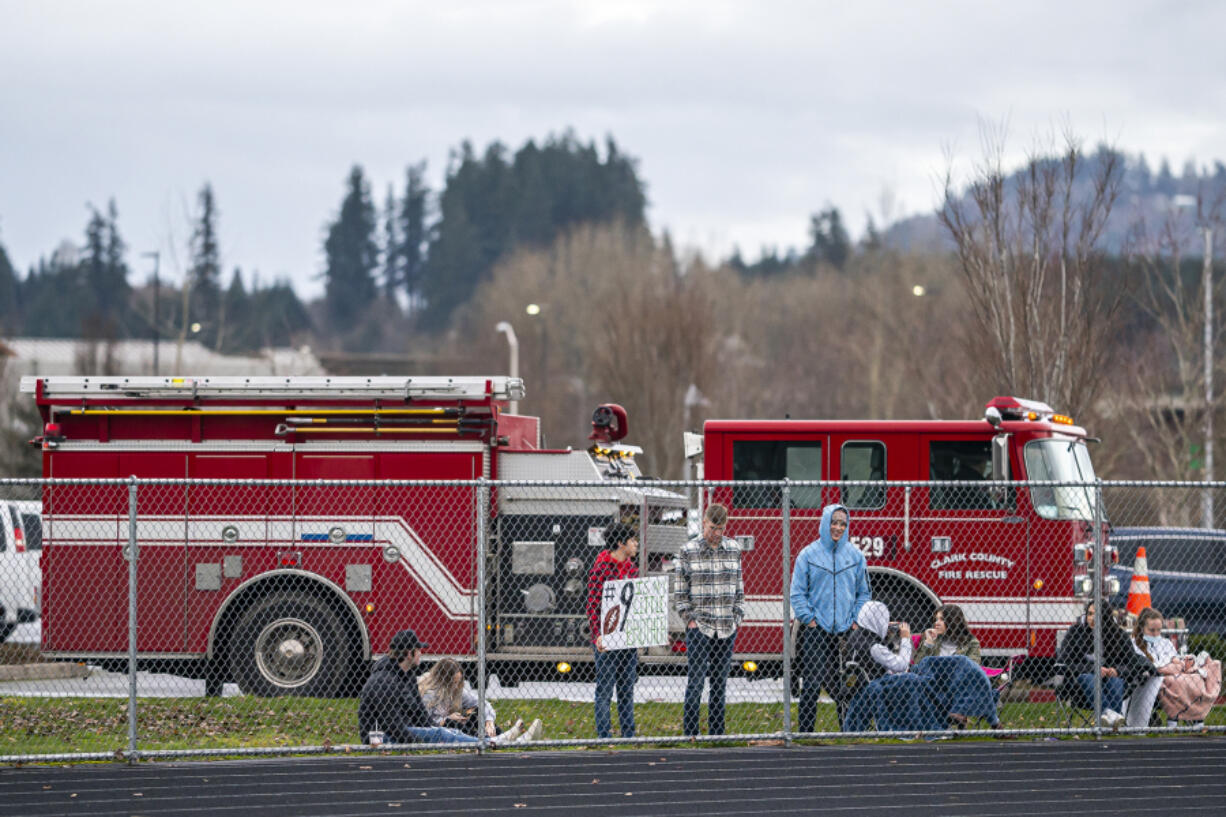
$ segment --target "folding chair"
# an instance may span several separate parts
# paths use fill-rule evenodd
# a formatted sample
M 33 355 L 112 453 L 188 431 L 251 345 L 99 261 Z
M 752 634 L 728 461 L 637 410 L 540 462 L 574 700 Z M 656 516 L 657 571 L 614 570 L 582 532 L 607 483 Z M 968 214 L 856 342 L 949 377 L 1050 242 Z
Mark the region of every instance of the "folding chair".
M 1095 722 L 1092 701 L 1087 701 L 1074 675 L 1071 675 L 1068 666 L 1062 663 L 1055 663 L 1052 668 L 1052 675 L 1043 683 L 1053 691 L 1066 728 L 1082 727 L 1091 728 L 1095 726 Z

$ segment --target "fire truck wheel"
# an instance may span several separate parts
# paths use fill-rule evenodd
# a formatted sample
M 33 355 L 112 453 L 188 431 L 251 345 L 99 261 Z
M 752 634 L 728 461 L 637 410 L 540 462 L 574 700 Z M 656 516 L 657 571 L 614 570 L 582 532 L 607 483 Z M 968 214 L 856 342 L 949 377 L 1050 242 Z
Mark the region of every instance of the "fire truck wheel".
M 229 656 L 231 672 L 243 693 L 268 697 L 291 695 L 314 697 L 332 697 L 348 672 L 349 651 L 346 647 L 342 623 L 335 612 L 319 599 L 290 593 L 275 593 L 256 601 L 240 618 L 230 645 Z

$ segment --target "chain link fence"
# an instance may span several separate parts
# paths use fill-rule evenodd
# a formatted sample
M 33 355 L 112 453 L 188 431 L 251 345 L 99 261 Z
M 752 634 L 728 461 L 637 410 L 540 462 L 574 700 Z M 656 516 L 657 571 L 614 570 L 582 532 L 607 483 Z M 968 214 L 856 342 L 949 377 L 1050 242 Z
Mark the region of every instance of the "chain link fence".
M 1079 735 L 1226 730 L 1217 702 L 1226 647 L 1226 483 L 880 482 L 418 481 L 100 480 L 0 480 L 0 633 L 0 760 L 32 760 L 374 751 L 359 730 L 359 699 L 386 679 L 418 681 L 432 722 L 456 731 L 418 734 L 412 748 L 473 748 L 610 744 L 982 735 Z M 832 503 L 846 508 L 847 538 L 833 547 L 830 528 Z M 397 650 L 395 638 L 411 628 L 421 652 Z M 396 724 L 367 723 L 390 747 Z

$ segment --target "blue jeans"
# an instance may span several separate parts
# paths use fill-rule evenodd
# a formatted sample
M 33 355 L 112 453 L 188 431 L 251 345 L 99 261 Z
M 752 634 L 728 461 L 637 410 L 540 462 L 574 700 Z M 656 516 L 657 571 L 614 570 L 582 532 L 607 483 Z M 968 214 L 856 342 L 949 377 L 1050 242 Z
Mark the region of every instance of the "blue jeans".
M 445 727 L 424 727 L 406 726 L 405 730 L 415 743 L 477 743 L 478 739 L 457 730 Z
M 612 736 L 610 705 L 615 686 L 618 705 L 618 712 L 622 737 L 635 737 L 634 708 L 634 689 L 637 678 L 638 655 L 635 649 L 610 650 L 602 653 L 594 649 L 596 684 L 595 693 L 595 723 L 598 738 L 608 738 Z
M 1102 679 L 1102 705 L 1104 710 L 1110 709 L 1122 714 L 1124 685 L 1123 679 L 1118 677 L 1107 677 Z M 1094 678 L 1092 673 L 1083 673 L 1076 678 L 1080 689 L 1085 698 L 1087 708 L 1093 708 L 1094 692 Z
M 725 687 L 731 663 L 736 633 L 724 639 L 705 636 L 696 626 L 686 630 L 687 660 L 687 682 L 683 711 L 683 731 L 686 736 L 699 735 L 699 714 L 704 683 L 709 677 L 710 689 L 708 705 L 708 730 L 710 735 L 724 735 Z

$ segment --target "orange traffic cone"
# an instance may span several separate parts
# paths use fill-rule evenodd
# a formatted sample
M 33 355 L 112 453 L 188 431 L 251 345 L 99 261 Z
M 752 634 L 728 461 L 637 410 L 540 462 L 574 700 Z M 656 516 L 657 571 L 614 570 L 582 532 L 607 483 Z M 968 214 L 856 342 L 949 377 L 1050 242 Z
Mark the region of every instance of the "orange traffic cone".
M 1146 550 L 1143 545 L 1137 549 L 1134 564 L 1133 573 L 1129 589 L 1127 605 L 1127 612 L 1133 615 L 1138 615 L 1144 608 L 1152 606 L 1149 586 Z

